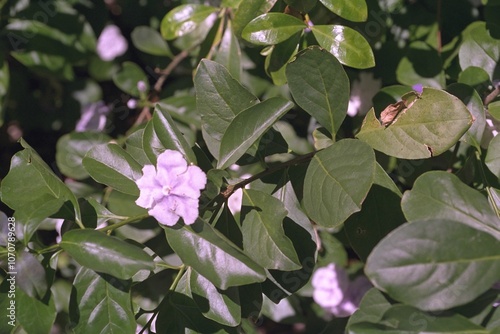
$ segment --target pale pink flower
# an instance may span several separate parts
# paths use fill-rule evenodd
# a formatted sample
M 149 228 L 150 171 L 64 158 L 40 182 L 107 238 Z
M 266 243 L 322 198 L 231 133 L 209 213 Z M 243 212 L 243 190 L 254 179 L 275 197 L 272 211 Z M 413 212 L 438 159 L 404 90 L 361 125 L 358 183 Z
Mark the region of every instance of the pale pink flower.
M 121 33 L 119 28 L 114 25 L 107 25 L 103 30 L 97 41 L 97 53 L 102 60 L 106 61 L 110 61 L 124 54 L 128 48 L 128 44 L 126 40 Z
M 154 217 L 161 224 L 169 226 L 175 225 L 179 218 L 183 218 L 185 224 L 189 225 L 194 223 L 198 216 L 199 198 L 202 190 L 205 186 L 207 181 L 206 175 L 199 167 L 192 165 L 189 166 L 181 153 L 173 150 L 167 150 L 158 156 L 156 169 L 154 165 L 145 165 L 143 168 L 143 176 L 136 181 L 138 187 L 140 191 L 140 195 L 136 202 L 136 204 L 147 209 L 150 215 Z

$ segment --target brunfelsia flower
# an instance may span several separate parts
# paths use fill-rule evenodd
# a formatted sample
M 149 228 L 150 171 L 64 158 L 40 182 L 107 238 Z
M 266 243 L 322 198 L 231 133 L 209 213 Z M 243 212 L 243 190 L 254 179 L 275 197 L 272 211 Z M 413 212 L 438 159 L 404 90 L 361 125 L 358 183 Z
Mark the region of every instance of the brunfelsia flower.
M 173 150 L 167 150 L 158 156 L 156 169 L 154 165 L 145 165 L 143 168 L 143 176 L 136 181 L 136 183 L 140 191 L 140 195 L 136 202 L 136 204 L 147 209 L 150 215 L 157 219 L 159 223 L 169 226 L 175 225 L 179 218 L 183 218 L 185 224 L 189 225 L 194 223 L 198 215 L 199 198 L 202 190 L 205 186 L 207 181 L 206 174 L 197 166 L 189 166 L 181 153 Z
M 75 127 L 75 131 L 79 132 L 90 131 L 103 131 L 106 125 L 107 115 L 111 109 L 103 101 L 99 101 L 94 103 L 89 104 L 83 107 L 81 112 L 81 116 L 77 123 Z
M 114 25 L 107 25 L 103 30 L 97 41 L 97 45 L 96 49 L 97 53 L 102 60 L 106 61 L 110 61 L 124 54 L 128 48 L 128 44 L 126 40 L 121 33 L 119 28 Z

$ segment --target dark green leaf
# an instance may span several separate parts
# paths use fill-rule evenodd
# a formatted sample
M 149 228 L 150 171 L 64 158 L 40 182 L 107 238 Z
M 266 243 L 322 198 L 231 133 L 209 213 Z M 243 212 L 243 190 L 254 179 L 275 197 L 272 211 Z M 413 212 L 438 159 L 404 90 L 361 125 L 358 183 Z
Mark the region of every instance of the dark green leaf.
M 437 311 L 464 304 L 473 300 L 491 287 L 500 278 L 500 244 L 497 239 L 486 233 L 468 226 L 457 221 L 442 219 L 434 219 L 422 221 L 412 221 L 401 226 L 392 232 L 375 247 L 369 257 L 364 271 L 375 286 L 388 294 L 395 299 L 424 310 Z
M 236 115 L 227 128 L 221 140 L 217 169 L 225 169 L 238 160 L 271 126 L 289 110 L 293 107 L 293 103 L 281 97 L 274 97 L 251 107 Z
M 121 279 L 128 279 L 135 275 L 139 270 L 153 270 L 155 266 L 151 257 L 141 249 L 117 238 L 95 230 L 87 229 L 82 230 L 71 230 L 65 233 L 60 244 L 61 248 L 67 252 L 80 264 L 95 271 L 109 274 Z
M 76 334 L 99 333 L 116 333 L 131 334 L 136 332 L 136 324 L 131 306 L 130 283 L 107 275 L 100 275 L 89 269 L 82 267 L 76 276 L 74 282 L 74 288 L 70 304 L 77 308 L 78 313 L 71 313 L 70 316 L 75 327 L 73 329 Z
M 356 22 L 366 21 L 368 14 L 368 10 L 367 5 L 365 0 L 320 0 L 321 3 L 331 11 L 336 14 L 348 20 Z
M 500 138 L 499 136 L 495 136 L 490 142 L 488 148 L 487 154 L 485 160 L 485 164 L 488 166 L 489 170 L 499 178 L 500 178 Z
M 11 52 L 12 57 L 25 66 L 38 73 L 45 75 L 49 74 L 69 81 L 74 79 L 74 73 L 71 64 L 64 58 L 60 56 L 38 52 L 37 51 L 25 52 L 17 51 L 15 52 Z
M 241 37 L 241 33 L 244 27 L 253 19 L 269 11 L 273 7 L 277 0 L 254 0 L 252 1 L 241 1 L 240 5 L 235 13 L 233 21 L 233 26 L 235 34 L 238 38 Z
M 63 174 L 76 180 L 81 180 L 89 177 L 89 175 L 83 166 L 82 163 L 83 158 L 87 152 L 95 146 L 100 144 L 104 144 L 110 141 L 110 137 L 102 133 L 86 132 L 73 132 L 63 136 L 58 140 L 56 148 L 56 158 L 57 166 Z
M 178 229 L 168 228 L 165 229 L 167 239 L 170 245 L 186 265 L 192 266 L 195 270 L 208 279 L 217 287 L 224 290 L 232 286 L 244 285 L 257 282 L 261 282 L 265 280 L 266 276 L 263 268 L 258 265 L 217 231 L 203 221 L 198 220 L 195 224 Z
M 304 197 L 303 201 L 304 207 L 310 218 L 319 225 L 327 227 L 336 227 L 340 225 L 353 213 L 359 211 L 364 200 L 374 180 L 375 166 L 375 155 L 371 148 L 362 142 L 350 139 L 346 139 L 338 142 L 316 154 L 308 167 L 304 183 Z
M 246 40 L 254 44 L 263 45 L 271 45 L 280 43 L 288 39 L 298 32 L 307 27 L 306 23 L 295 17 L 287 14 L 279 13 L 268 13 L 259 16 L 250 21 L 242 31 L 242 37 Z
M 312 116 L 334 136 L 340 127 L 345 117 L 349 99 L 349 80 L 342 66 L 336 58 L 324 50 L 316 47 L 304 50 L 297 55 L 294 61 L 287 65 L 286 74 L 291 92 L 297 104 Z
M 299 45 L 301 34 L 297 33 L 285 41 L 273 46 L 271 52 L 267 56 L 265 62 L 266 73 L 273 79 L 273 83 L 278 86 L 283 85 L 287 83 L 287 78 L 285 74 L 286 66 L 292 59 L 299 49 Z
M 30 253 L 25 251 L 21 251 L 17 253 L 16 268 L 17 276 L 16 283 L 29 297 L 42 299 L 47 291 L 48 286 L 45 274 L 45 269 L 38 259 Z
M 389 155 L 404 159 L 421 159 L 436 156 L 446 151 L 455 144 L 469 128 L 472 123 L 471 115 L 463 103 L 457 98 L 446 92 L 430 88 L 424 88 L 423 93 L 418 96 L 414 93 L 409 93 L 402 98 L 409 107 L 398 113 L 392 124 L 385 126 L 375 117 L 374 109 L 370 110 L 364 120 L 360 131 L 356 136 L 369 144 L 375 149 Z
M 369 68 L 375 66 L 374 56 L 370 46 L 364 37 L 360 33 L 353 29 L 342 25 L 319 25 L 317 26 L 312 26 L 311 29 L 320 46 L 324 48 L 334 55 L 342 64 L 352 67 L 362 69 Z
M 196 106 L 196 100 L 195 96 L 191 95 L 184 96 L 174 96 L 161 100 L 157 103 L 163 110 L 168 111 L 174 120 L 193 126 L 199 129 L 201 125 L 201 118 L 197 111 Z
M 364 295 L 361 301 L 358 309 L 349 319 L 347 328 L 350 330 L 351 326 L 357 323 L 364 322 L 375 323 L 379 323 L 382 318 L 384 314 L 392 305 L 387 299 L 378 289 L 372 288 Z
M 147 165 L 145 164 L 150 164 L 148 157 L 145 152 L 143 147 L 143 143 L 144 127 L 133 132 L 127 137 L 126 142 L 126 151 L 130 154 L 132 158 L 136 161 L 142 166 Z
M 5 98 L 9 89 L 10 75 L 10 73 L 8 63 L 5 58 L 5 56 L 0 56 L 0 126 L 2 126 L 4 122 L 4 117 L 5 111 L 4 106 L 5 102 Z
M 211 154 L 215 157 L 219 157 L 220 142 L 227 128 L 236 115 L 242 111 L 256 104 L 260 101 L 230 75 L 227 69 L 221 65 L 215 62 L 207 60 L 202 60 L 199 65 L 197 71 L 194 81 L 196 92 L 196 99 L 197 107 L 202 119 L 202 128 L 203 136 L 209 149 Z
M 168 46 L 165 42 L 160 34 L 157 30 L 153 29 L 148 26 L 138 26 L 134 28 L 131 34 L 132 41 L 136 48 L 143 52 L 153 55 L 160 56 L 166 56 L 172 58 L 174 57 Z
M 218 9 L 214 7 L 197 4 L 184 4 L 176 7 L 165 15 L 161 22 L 161 35 L 167 40 L 171 40 L 186 35 L 193 31 L 204 21 L 213 13 L 217 11 Z
M 99 182 L 107 185 L 127 194 L 134 195 L 140 195 L 135 181 L 142 176 L 141 167 L 126 151 L 116 144 L 106 144 L 97 146 L 90 150 L 83 159 L 83 165 L 92 178 Z
M 138 82 L 141 81 L 146 85 L 146 91 L 150 90 L 149 89 L 149 84 L 148 79 L 146 75 L 142 69 L 136 64 L 132 62 L 127 61 L 122 64 L 122 69 L 113 75 L 113 81 L 118 88 L 127 93 L 133 96 L 137 97 L 141 95 L 138 88 Z
M 298 11 L 302 13 L 307 13 L 313 9 L 316 5 L 317 4 L 317 0 L 285 0 L 285 1 L 289 6 Z
M 232 31 L 231 25 L 229 21 L 222 38 L 218 51 L 215 56 L 214 61 L 222 65 L 227 68 L 231 76 L 235 79 L 239 81 L 241 76 L 241 52 L 238 40 Z
M 35 298 L 29 297 L 23 290 L 19 289 L 16 292 L 16 316 L 18 322 L 27 333 L 48 334 L 50 333 L 57 314 L 52 297 L 50 300 L 48 305 Z
M 441 171 L 433 171 L 424 174 L 418 178 L 415 182 L 412 190 L 405 192 L 401 204 L 404 213 L 408 221 L 430 219 L 451 219 L 491 234 L 500 240 L 500 221 L 490 206 L 487 199 L 479 192 L 467 186 L 456 175 Z

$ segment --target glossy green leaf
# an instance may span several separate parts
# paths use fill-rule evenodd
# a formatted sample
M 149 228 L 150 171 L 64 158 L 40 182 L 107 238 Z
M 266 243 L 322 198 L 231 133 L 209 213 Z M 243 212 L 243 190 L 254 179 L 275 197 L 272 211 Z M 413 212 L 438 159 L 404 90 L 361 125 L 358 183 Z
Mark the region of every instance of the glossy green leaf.
M 141 95 L 138 89 L 138 82 L 141 81 L 146 85 L 146 91 L 150 90 L 149 89 L 149 82 L 147 77 L 144 71 L 136 64 L 132 62 L 127 61 L 122 64 L 122 69 L 113 75 L 113 81 L 118 88 L 127 93 L 133 96 L 137 97 Z
M 17 275 L 16 283 L 29 297 L 42 299 L 47 291 L 48 287 L 46 276 L 45 269 L 38 259 L 31 253 L 24 251 L 19 251 L 17 254 L 16 263 L 15 263 Z
M 259 100 L 230 75 L 227 69 L 221 65 L 215 62 L 207 60 L 202 60 L 198 67 L 194 81 L 194 85 L 196 90 L 196 100 L 197 108 L 202 120 L 202 133 L 211 154 L 215 157 L 219 157 L 220 142 L 227 128 L 236 115 L 259 102 Z
M 142 176 L 141 167 L 126 151 L 116 144 L 106 144 L 94 147 L 89 151 L 83 159 L 83 165 L 92 178 L 99 182 L 107 185 L 127 194 L 134 195 L 140 195 L 135 181 Z
M 203 221 L 199 220 L 193 225 L 177 229 L 169 228 L 165 229 L 167 239 L 170 245 L 185 264 L 191 266 L 199 273 L 209 280 L 217 287 L 224 290 L 232 286 L 239 286 L 264 281 L 266 277 L 263 268 L 258 265 L 221 234 Z
M 500 274 L 500 244 L 497 239 L 486 233 L 468 226 L 459 222 L 445 219 L 431 219 L 433 220 L 414 221 L 404 224 L 392 232 L 377 245 L 368 258 L 365 268 L 365 272 L 375 286 L 388 294 L 394 299 L 419 308 L 423 310 L 437 311 L 464 304 L 473 300 L 488 289 L 497 281 Z
M 338 227 L 353 213 L 359 211 L 364 200 L 373 183 L 375 170 L 375 154 L 369 146 L 359 141 L 351 139 L 344 139 L 316 154 L 308 167 L 304 182 L 304 192 L 303 205 L 310 218 L 320 226 L 331 227 Z
M 488 73 L 483 69 L 478 67 L 470 66 L 459 73 L 458 82 L 468 85 L 474 88 L 483 86 L 489 84 L 490 80 Z
M 17 289 L 15 294 L 16 308 L 16 318 L 18 322 L 27 333 L 48 334 L 50 333 L 57 314 L 52 297 L 50 300 L 48 305 L 37 299 L 30 297 L 20 289 Z
M 172 40 L 190 33 L 196 29 L 198 25 L 207 19 L 210 15 L 218 10 L 217 8 L 198 4 L 184 4 L 176 7 L 166 14 L 161 23 L 161 34 L 165 40 Z
M 74 329 L 75 334 L 94 333 L 118 333 L 131 334 L 136 332 L 136 324 L 131 306 L 130 283 L 107 275 L 101 275 L 87 268 L 82 267 L 77 274 L 74 281 L 74 293 L 71 300 L 73 305 L 77 306 L 78 313 L 71 313 L 70 317 L 73 323 Z
M 296 33 L 291 37 L 283 42 L 273 46 L 271 51 L 266 57 L 265 64 L 265 68 L 267 73 L 272 79 L 274 84 L 278 86 L 283 85 L 287 83 L 287 78 L 285 72 L 288 64 L 296 54 L 299 48 L 299 44 L 301 35 L 300 33 Z
M 21 144 L 24 149 L 15 154 L 12 158 L 9 172 L 2 181 L 1 186 L 1 200 L 12 209 L 16 211 L 16 217 L 20 226 L 23 225 L 24 230 L 28 229 L 32 231 L 24 236 L 25 242 L 29 241 L 32 232 L 35 231 L 28 226 L 39 224 L 41 220 L 57 212 L 66 201 L 70 201 L 73 205 L 76 222 L 81 224 L 81 214 L 77 199 L 67 186 L 59 179 L 31 146 L 30 146 L 21 138 Z
M 153 120 L 147 122 L 145 129 L 144 127 L 142 142 L 144 152 L 147 157 L 152 164 L 156 166 L 157 158 L 165 149 L 164 145 L 161 142 L 154 128 Z
M 5 98 L 7 95 L 9 88 L 10 78 L 10 74 L 8 62 L 6 61 L 5 56 L 0 56 L 0 126 L 2 126 L 4 122 L 5 106 L 4 107 L 5 102 Z
M 368 14 L 368 10 L 367 5 L 365 0 L 328 0 L 320 0 L 321 3 L 331 11 L 336 14 L 345 19 L 356 22 L 366 21 Z
M 299 106 L 312 116 L 334 136 L 340 127 L 345 117 L 349 99 L 349 80 L 342 66 L 337 59 L 329 53 L 322 49 L 315 47 L 301 52 L 296 56 L 295 60 L 287 65 L 286 74 L 292 95 Z
M 285 207 L 281 201 L 263 192 L 247 189 L 243 189 L 243 206 L 251 210 L 245 214 L 241 227 L 243 236 L 243 247 L 247 255 L 264 268 L 290 271 L 302 268 L 291 240 L 285 234 L 283 227 L 283 220 L 287 214 Z
M 293 107 L 293 103 L 281 97 L 274 97 L 251 107 L 236 115 L 227 128 L 222 138 L 220 148 L 218 163 L 218 169 L 225 169 L 234 163 L 280 118 L 289 110 Z
M 254 44 L 261 45 L 271 45 L 280 43 L 288 39 L 298 32 L 306 28 L 307 26 L 303 21 L 291 15 L 280 13 L 268 13 L 259 16 L 250 21 L 242 31 L 242 37 L 246 40 Z
M 433 48 L 429 45 L 421 41 L 411 43 L 406 54 L 399 63 L 396 72 L 397 80 L 401 83 L 410 86 L 417 84 L 421 84 L 425 86 L 437 88 L 444 88 L 446 80 L 440 54 Z
M 266 13 L 273 7 L 277 0 L 254 0 L 252 1 L 241 1 L 241 2 L 236 11 L 233 20 L 233 26 L 235 34 L 238 38 L 241 37 L 241 33 L 245 26 L 254 18 Z
M 155 110 L 152 121 L 154 130 L 159 140 L 164 148 L 181 152 L 188 162 L 191 163 L 196 164 L 196 156 L 177 126 L 167 110 L 164 110 L 160 104 L 156 104 Z
M 307 13 L 313 9 L 316 5 L 317 4 L 317 0 L 285 0 L 285 1 L 289 6 L 298 11 L 302 13 Z
M 218 51 L 215 56 L 214 61 L 222 65 L 227 68 L 230 74 L 234 79 L 239 81 L 241 76 L 241 51 L 238 40 L 232 31 L 230 20 L 224 32 Z
M 360 33 L 353 29 L 342 25 L 320 25 L 316 26 L 312 26 L 311 29 L 320 46 L 324 48 L 334 55 L 342 64 L 355 68 L 363 69 L 375 66 L 374 56 L 370 46 L 364 37 Z
M 195 271 L 191 271 L 190 280 L 190 285 L 192 297 L 198 307 L 205 317 L 227 326 L 236 327 L 241 321 L 241 307 L 239 303 L 239 293 L 237 287 L 232 287 L 225 290 L 219 290 L 208 280 Z
M 144 127 L 133 132 L 127 137 L 126 141 L 126 145 L 125 150 L 130 154 L 132 158 L 136 161 L 142 166 L 147 165 L 145 164 L 150 164 L 148 157 L 144 151 L 143 144 Z
M 70 230 L 64 234 L 60 246 L 80 264 L 83 266 L 98 272 L 109 274 L 120 279 L 128 279 L 135 275 L 139 270 L 153 270 L 155 266 L 151 257 L 141 249 L 135 246 L 117 238 L 95 230 L 87 229 L 81 230 Z
M 489 170 L 495 175 L 499 178 L 500 178 L 500 138 L 499 136 L 495 136 L 490 142 L 488 148 L 487 154 L 485 159 L 485 163 Z
M 486 117 L 482 99 L 475 89 L 465 84 L 456 83 L 451 85 L 447 89 L 448 92 L 460 98 L 470 112 L 473 118 L 473 122 L 471 126 L 460 140 L 465 142 L 475 147 L 480 151 L 481 150 L 480 145 L 486 125 Z
M 470 24 L 463 32 L 463 40 L 459 49 L 459 59 L 460 65 L 463 70 L 471 66 L 479 67 L 486 71 L 492 80 L 496 78 L 498 69 L 497 65 L 500 60 L 500 43 L 498 43 L 498 39 L 491 37 L 489 32 L 486 27 L 486 23 L 478 21 Z
M 374 109 L 370 110 L 364 120 L 360 132 L 355 136 L 369 144 L 375 149 L 388 155 L 404 159 L 421 159 L 436 156 L 446 151 L 455 144 L 469 128 L 472 123 L 472 118 L 470 113 L 462 102 L 457 98 L 446 92 L 430 88 L 424 88 L 423 93 L 419 96 L 413 93 L 409 93 L 402 98 L 409 107 L 399 113 L 391 125 L 383 126 L 375 116 Z
M 143 52 L 153 55 L 160 56 L 164 56 L 172 58 L 174 57 L 170 49 L 158 31 L 147 26 L 138 26 L 134 28 L 131 34 L 131 38 L 133 43 L 136 48 Z
M 405 192 L 401 204 L 405 216 L 409 221 L 431 219 L 449 219 L 461 222 L 471 227 L 481 230 L 494 236 L 500 240 L 500 221 L 490 206 L 487 199 L 478 191 L 466 185 L 455 175 L 441 171 L 433 171 L 421 175 L 415 182 L 411 191 Z
M 90 132 L 72 132 L 59 138 L 56 148 L 56 158 L 57 166 L 63 174 L 76 180 L 81 180 L 89 177 L 89 175 L 83 166 L 82 163 L 83 158 L 87 152 L 95 146 L 109 142 L 111 138 L 105 134 Z
M 171 115 L 174 120 L 196 127 L 198 130 L 201 126 L 201 118 L 197 111 L 196 106 L 196 96 L 191 95 L 179 96 L 174 96 L 166 98 L 161 100 L 157 103 L 163 110 L 167 111 Z

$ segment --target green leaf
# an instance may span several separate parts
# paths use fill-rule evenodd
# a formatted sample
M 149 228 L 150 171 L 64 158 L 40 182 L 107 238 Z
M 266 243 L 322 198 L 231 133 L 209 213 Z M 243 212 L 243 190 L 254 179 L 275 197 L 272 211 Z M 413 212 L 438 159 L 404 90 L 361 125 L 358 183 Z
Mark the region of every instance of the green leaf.
M 5 101 L 9 88 L 10 78 L 10 74 L 9 67 L 4 55 L 0 56 L 0 127 L 3 125 L 4 121 L 5 108 L 4 107 Z
M 232 286 L 239 286 L 264 281 L 266 277 L 264 269 L 258 265 L 217 231 L 203 221 L 198 220 L 195 224 L 176 229 L 172 228 L 166 228 L 165 232 L 170 245 L 185 264 L 190 266 L 213 283 L 217 287 L 224 290 Z
M 227 68 L 231 76 L 236 80 L 240 80 L 241 74 L 241 51 L 238 40 L 232 31 L 231 25 L 231 21 L 229 21 L 221 40 L 218 51 L 215 56 L 214 61 L 222 65 Z
M 336 14 L 345 19 L 355 22 L 359 22 L 366 21 L 368 14 L 368 10 L 367 5 L 365 0 L 320 0 L 321 3 L 331 11 Z
M 89 175 L 83 166 L 82 163 L 83 158 L 87 152 L 95 146 L 100 144 L 104 144 L 110 141 L 112 139 L 105 134 L 92 132 L 72 132 L 63 136 L 58 140 L 56 148 L 56 159 L 57 165 L 61 172 L 65 175 L 76 180 L 81 180 L 89 177 Z
M 33 255 L 26 251 L 17 251 L 16 268 L 17 276 L 16 283 L 29 297 L 41 299 L 44 298 L 48 288 L 45 269 L 38 259 Z
M 130 154 L 132 158 L 136 161 L 142 166 L 147 165 L 145 164 L 150 164 L 148 157 L 145 152 L 143 147 L 143 143 L 144 127 L 133 132 L 127 137 L 126 141 L 126 145 L 125 150 Z
M 265 68 L 267 73 L 272 79 L 274 84 L 278 86 L 283 85 L 287 83 L 287 79 L 285 73 L 287 65 L 292 59 L 298 51 L 301 34 L 297 33 L 290 38 L 283 42 L 273 46 L 270 53 L 266 56 L 265 63 Z
M 311 29 L 320 46 L 324 48 L 334 55 L 342 64 L 355 68 L 363 69 L 375 66 L 375 61 L 373 53 L 370 46 L 364 37 L 360 33 L 353 29 L 342 25 L 319 25 L 317 26 L 312 26 Z
M 334 136 L 340 127 L 346 115 L 349 99 L 349 80 L 342 66 L 337 59 L 323 49 L 313 47 L 300 52 L 292 62 L 287 65 L 286 74 L 291 93 L 298 105 L 312 116 Z
M 225 290 L 219 290 L 208 280 L 193 270 L 190 276 L 190 285 L 192 297 L 195 302 L 205 317 L 227 326 L 236 327 L 241 321 L 241 307 L 239 301 L 239 292 L 237 287 L 232 287 Z
M 271 45 L 280 43 L 288 39 L 298 32 L 306 28 L 307 26 L 303 21 L 291 15 L 280 13 L 268 13 L 259 16 L 250 21 L 242 31 L 242 37 L 246 40 L 254 44 L 261 45 Z
M 138 89 L 138 82 L 141 81 L 146 85 L 146 91 L 150 90 L 149 89 L 149 82 L 147 77 L 143 70 L 136 64 L 128 61 L 123 63 L 120 71 L 116 72 L 113 76 L 113 81 L 118 88 L 127 93 L 133 96 L 137 97 L 141 95 Z
M 16 304 L 17 308 L 16 312 L 17 320 L 22 327 L 27 333 L 48 334 L 50 333 L 57 314 L 52 297 L 50 300 L 48 305 L 37 299 L 30 297 L 20 289 L 16 289 Z
M 142 176 L 141 167 L 123 148 L 115 144 L 106 144 L 94 147 L 89 151 L 83 159 L 83 165 L 92 178 L 99 182 L 107 185 L 127 194 L 134 195 L 139 195 L 139 190 L 136 185 L 135 181 Z
M 361 205 L 373 183 L 375 170 L 375 154 L 369 146 L 359 141 L 351 139 L 344 139 L 316 154 L 308 167 L 304 182 L 304 193 L 303 203 L 308 216 L 318 225 L 326 227 L 338 227 L 354 212 L 360 211 Z
M 152 270 L 156 267 L 151 257 L 141 249 L 135 246 L 117 238 L 95 230 L 87 229 L 81 230 L 70 230 L 64 234 L 60 246 L 79 263 L 83 266 L 98 272 L 106 273 L 121 279 L 128 279 L 135 275 L 139 270 Z
M 245 214 L 242 224 L 243 246 L 245 253 L 257 263 L 267 269 L 274 269 L 288 271 L 300 269 L 301 265 L 291 240 L 286 236 L 283 227 L 283 221 L 287 214 L 285 207 L 281 201 L 263 192 L 247 189 L 243 189 L 243 207 L 248 207 L 249 212 Z
M 471 227 L 488 233 L 500 240 L 500 221 L 490 206 L 487 199 L 478 191 L 467 186 L 456 175 L 441 171 L 432 171 L 421 175 L 415 182 L 412 190 L 405 192 L 401 204 L 405 216 L 409 221 L 431 219 L 449 219 L 458 221 Z
M 307 13 L 313 9 L 316 5 L 317 4 L 317 0 L 285 0 L 285 1 L 289 6 L 298 11 L 302 13 Z
M 414 93 L 409 93 L 402 97 L 408 107 L 399 113 L 391 125 L 383 126 L 379 120 L 375 118 L 374 109 L 370 110 L 364 120 L 360 132 L 355 136 L 369 144 L 375 149 L 391 156 L 404 159 L 421 159 L 436 156 L 446 151 L 455 144 L 469 128 L 472 123 L 471 115 L 463 103 L 457 98 L 446 92 L 430 88 L 424 88 L 423 93 L 419 96 Z
M 168 45 L 164 40 L 161 35 L 157 30 L 153 29 L 148 26 L 138 26 L 134 28 L 131 34 L 131 38 L 133 43 L 137 49 L 148 54 L 159 56 L 165 56 L 170 58 L 174 57 Z
M 269 11 L 273 7 L 277 0 L 254 0 L 252 1 L 241 1 L 236 12 L 232 21 L 235 35 L 239 38 L 245 26 L 253 19 Z
M 495 102 L 491 102 L 488 106 L 488 111 L 489 113 L 494 119 L 499 120 L 500 120 L 500 101 L 493 101 Z
M 81 214 L 77 199 L 67 186 L 55 175 L 47 164 L 42 159 L 22 138 L 20 142 L 24 149 L 13 156 L 11 162 L 10 170 L 6 177 L 2 180 L 1 187 L 1 200 L 12 209 L 16 211 L 16 217 L 20 226 L 24 224 L 23 229 L 28 229 L 32 232 L 24 235 L 24 241 L 28 242 L 34 230 L 28 226 L 39 224 L 41 220 L 57 212 L 66 201 L 70 201 L 73 205 L 76 222 L 81 225 Z
M 462 35 L 463 40 L 459 49 L 459 60 L 462 71 L 471 66 L 473 66 L 481 68 L 487 72 L 491 80 L 496 78 L 497 65 L 500 60 L 500 43 L 498 43 L 498 39 L 492 38 L 484 22 L 477 21 L 470 24 L 464 31 Z
M 490 80 L 489 76 L 484 69 L 472 66 L 469 66 L 460 73 L 458 78 L 458 82 L 468 85 L 475 88 L 483 86 L 489 84 Z
M 202 60 L 199 65 L 194 80 L 194 84 L 196 91 L 196 100 L 197 108 L 202 120 L 202 133 L 211 154 L 215 157 L 219 157 L 220 142 L 227 128 L 236 115 L 242 111 L 258 103 L 259 100 L 230 75 L 227 69 L 218 63 L 208 60 Z
M 219 156 L 217 168 L 224 169 L 228 167 L 239 159 L 271 126 L 289 110 L 293 107 L 293 103 L 281 97 L 274 97 L 270 99 L 253 106 L 240 113 L 232 120 L 224 134 L 221 141 Z
M 401 60 L 398 65 L 396 72 L 397 80 L 401 83 L 410 86 L 417 84 L 437 88 L 445 88 L 446 80 L 442 62 L 440 54 L 433 48 L 424 42 L 418 41 L 410 44 L 407 53 Z
M 37 73 L 44 75 L 53 75 L 59 78 L 70 81 L 74 80 L 74 73 L 71 65 L 68 60 L 60 56 L 35 51 L 27 52 L 15 51 L 17 52 L 11 52 L 12 57 L 28 68 Z
M 188 95 L 182 96 L 174 96 L 170 97 L 161 100 L 156 104 L 160 105 L 161 109 L 167 111 L 171 115 L 174 120 L 196 127 L 198 130 L 201 126 L 201 118 L 197 111 L 196 106 L 196 97 L 193 95 Z
M 76 334 L 97 333 L 118 333 L 131 334 L 136 332 L 136 324 L 131 306 L 130 283 L 116 279 L 107 275 L 101 275 L 89 269 L 82 267 L 77 274 L 74 281 L 74 293 L 71 298 L 71 304 L 77 307 L 78 311 L 74 313 L 70 313 L 70 317 L 75 328 L 73 329 Z
M 174 121 L 167 110 L 163 109 L 161 104 L 157 104 L 154 113 L 152 121 L 154 130 L 160 142 L 164 148 L 178 151 L 183 154 L 183 155 L 189 163 L 196 164 L 196 157 L 193 151 Z
M 391 303 L 387 299 L 378 289 L 372 288 L 364 295 L 360 303 L 358 310 L 350 317 L 348 322 L 347 329 L 351 330 L 352 326 L 355 324 L 364 322 L 375 323 L 379 323 L 383 316 L 386 311 L 392 307 Z
M 485 163 L 488 168 L 493 174 L 499 178 L 500 178 L 500 138 L 499 136 L 495 136 L 490 142 L 488 148 L 487 155 L 486 153 Z
M 214 12 L 218 11 L 218 9 L 214 7 L 197 4 L 184 4 L 176 7 L 165 15 L 161 22 L 161 26 L 160 28 L 162 37 L 167 40 L 171 40 L 186 35 L 193 31 Z
M 470 302 L 490 288 L 500 278 L 500 244 L 497 239 L 486 233 L 468 226 L 459 222 L 445 219 L 434 219 L 422 221 L 412 221 L 401 226 L 392 232 L 377 245 L 368 258 L 365 268 L 365 272 L 375 286 L 388 294 L 394 299 L 419 308 L 423 310 L 434 311 L 443 310 Z
M 142 142 L 144 152 L 147 157 L 152 164 L 156 166 L 157 158 L 165 149 L 164 145 L 161 142 L 154 128 L 153 120 L 149 120 L 144 128 Z

